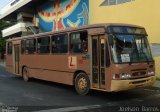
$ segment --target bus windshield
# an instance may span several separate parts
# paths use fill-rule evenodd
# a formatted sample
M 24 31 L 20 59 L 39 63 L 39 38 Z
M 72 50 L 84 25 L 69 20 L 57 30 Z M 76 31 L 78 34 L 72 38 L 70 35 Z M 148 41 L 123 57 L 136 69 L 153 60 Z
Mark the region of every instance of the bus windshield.
M 153 61 L 153 60 L 150 49 L 149 44 L 147 38 L 147 36 L 145 35 L 129 34 L 125 34 L 121 33 L 123 34 L 112 34 L 112 36 L 110 36 L 112 42 L 111 49 L 112 54 L 114 62 L 117 63 L 131 63 L 146 62 Z

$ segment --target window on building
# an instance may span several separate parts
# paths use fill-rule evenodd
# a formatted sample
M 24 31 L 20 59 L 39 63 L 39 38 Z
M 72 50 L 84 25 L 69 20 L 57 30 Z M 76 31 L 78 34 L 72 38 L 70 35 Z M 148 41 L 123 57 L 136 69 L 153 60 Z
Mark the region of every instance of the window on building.
M 38 38 L 37 41 L 37 53 L 43 54 L 50 53 L 50 37 L 40 37 L 42 38 Z
M 28 54 L 34 54 L 36 51 L 36 39 L 28 39 L 30 40 L 26 40 L 25 43 L 25 53 Z
M 8 51 L 7 54 L 10 55 L 12 54 L 12 42 L 8 42 L 8 44 L 7 48 L 8 46 L 7 51 Z
M 120 4 L 133 1 L 135 0 L 105 0 L 101 5 L 101 6 L 114 5 Z
M 68 35 L 66 34 L 62 34 L 60 35 L 56 35 L 52 36 L 52 43 L 51 41 L 52 49 L 52 53 L 67 53 L 68 51 Z
M 73 33 L 69 36 L 71 36 L 70 39 L 70 52 L 73 53 L 84 53 L 88 52 L 88 35 L 86 31 L 81 32 L 83 31 L 79 32 Z
M 116 5 L 117 1 L 118 0 L 108 0 L 108 4 L 111 5 Z
M 117 0 L 117 4 L 120 4 L 132 1 L 134 0 Z

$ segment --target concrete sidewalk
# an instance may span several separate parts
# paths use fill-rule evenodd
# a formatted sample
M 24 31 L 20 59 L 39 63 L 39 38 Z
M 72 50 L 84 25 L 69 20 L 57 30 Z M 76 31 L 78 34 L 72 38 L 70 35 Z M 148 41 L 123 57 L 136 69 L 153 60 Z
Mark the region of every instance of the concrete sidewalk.
M 6 65 L 5 60 L 4 62 L 0 62 L 0 66 L 5 67 L 6 67 Z
M 160 80 L 156 80 L 155 84 L 152 86 L 160 88 Z

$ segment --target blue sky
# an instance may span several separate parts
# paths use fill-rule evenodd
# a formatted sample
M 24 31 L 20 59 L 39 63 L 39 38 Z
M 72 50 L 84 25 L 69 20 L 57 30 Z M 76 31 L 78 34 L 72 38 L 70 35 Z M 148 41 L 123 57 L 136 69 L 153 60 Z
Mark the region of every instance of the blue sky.
M 0 8 L 2 8 L 6 5 L 12 1 L 13 0 L 0 0 Z

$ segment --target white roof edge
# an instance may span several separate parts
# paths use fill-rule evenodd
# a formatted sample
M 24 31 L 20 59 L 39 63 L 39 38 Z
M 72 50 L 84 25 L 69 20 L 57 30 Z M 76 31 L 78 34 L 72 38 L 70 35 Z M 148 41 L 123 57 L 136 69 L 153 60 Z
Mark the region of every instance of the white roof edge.
M 11 3 L 14 1 L 11 2 L 6 6 L 1 9 L 1 12 L 0 19 L 2 19 L 10 14 L 18 9 L 32 1 L 33 0 L 19 0 L 17 3 L 12 6 L 11 7 Z M 15 1 L 16 1 L 17 0 L 15 0 Z
M 16 33 L 21 32 L 27 31 L 26 28 L 27 23 L 18 23 L 10 27 L 3 30 L 2 31 L 2 37 L 6 37 L 12 35 Z

